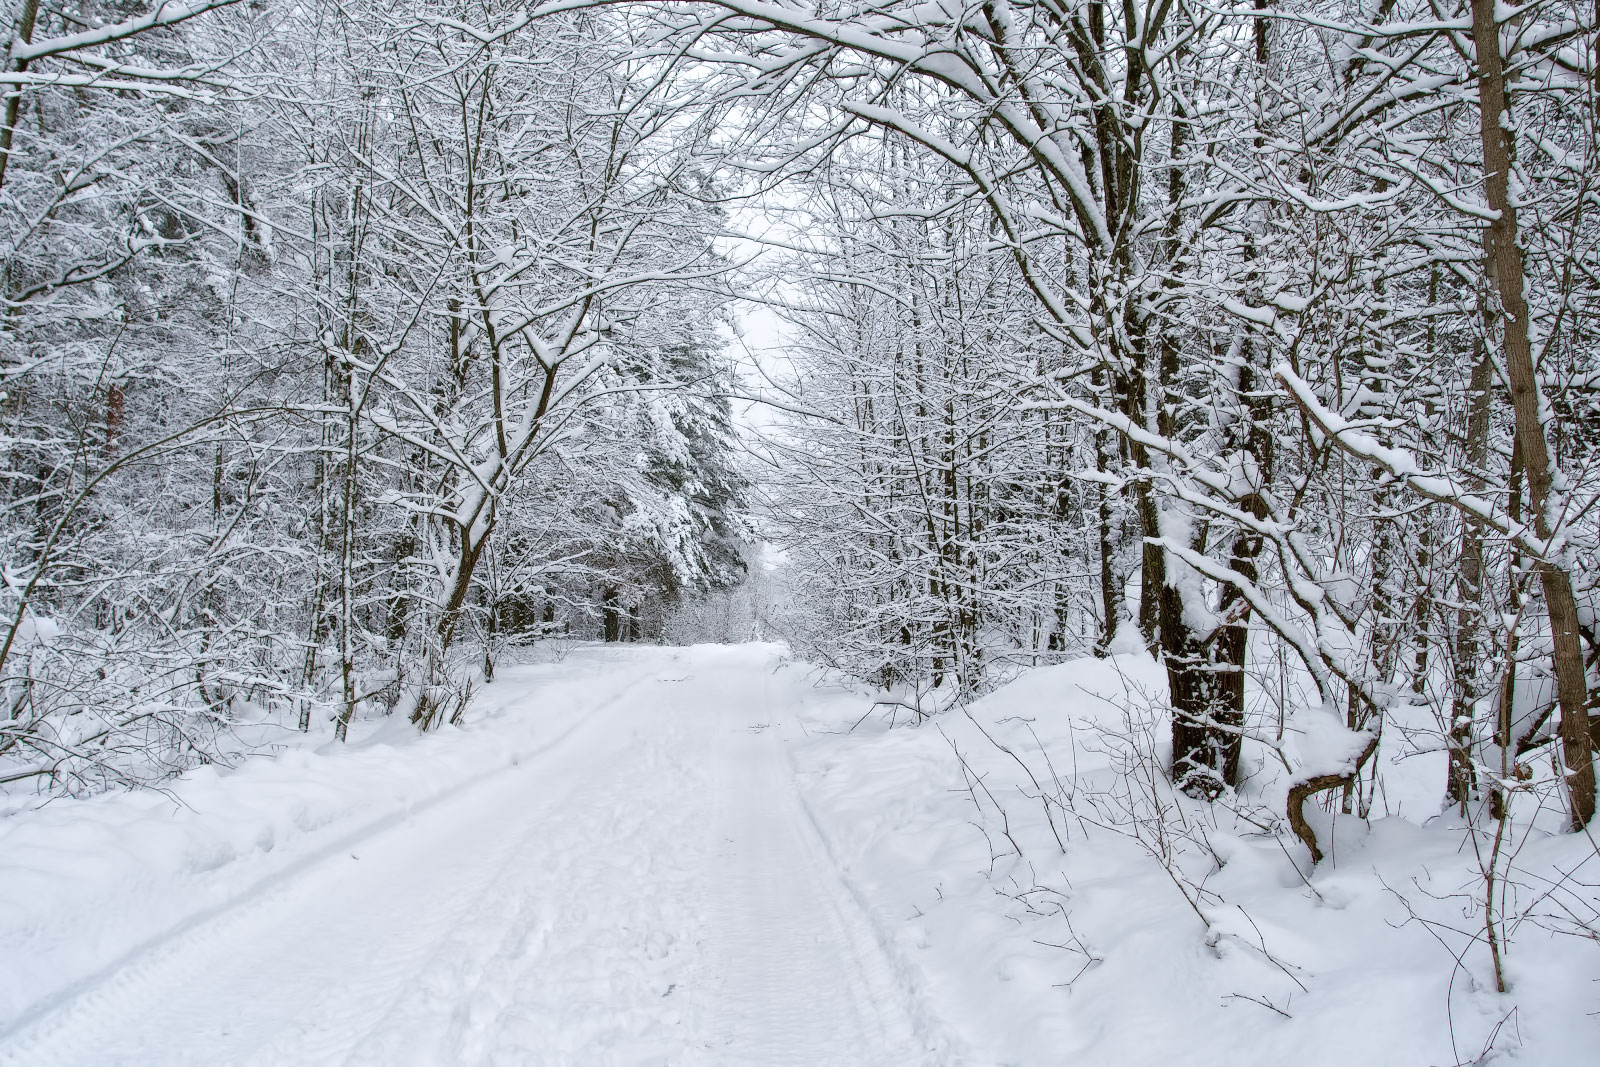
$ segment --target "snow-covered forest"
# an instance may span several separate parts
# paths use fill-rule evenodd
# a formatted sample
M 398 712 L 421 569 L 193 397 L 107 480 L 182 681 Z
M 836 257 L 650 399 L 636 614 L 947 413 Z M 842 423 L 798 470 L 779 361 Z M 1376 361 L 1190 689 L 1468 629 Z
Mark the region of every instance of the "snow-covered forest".
M 693 113 L 672 100 L 624 33 L 602 15 L 532 20 L 521 10 L 421 5 L 402 8 L 167 6 L 27 8 L 15 39 L 5 180 L 7 543 L 5 778 L 74 791 L 154 778 L 219 753 L 241 701 L 258 714 L 340 720 L 377 706 L 428 728 L 453 717 L 507 634 L 559 629 L 635 638 L 658 631 L 665 601 L 736 582 L 743 568 L 742 482 L 731 460 L 728 372 L 715 340 L 726 264 L 712 245 L 723 226 Z
M 1547 1011 L 1545 1057 L 1592 1018 L 1600 966 L 1600 849 L 1594 844 L 1600 682 L 1600 3 L 1470 0 L 882 0 L 12 0 L 0 127 L 0 422 L 5 583 L 0 621 L 0 791 L 13 826 L 194 772 L 467 723 L 510 668 L 593 644 L 774 640 L 859 704 L 826 725 L 876 746 L 859 758 L 894 778 L 882 737 L 916 734 L 915 760 L 953 759 L 960 797 L 945 821 L 984 842 L 993 889 L 1031 917 L 1066 921 L 1053 988 L 1103 961 L 1072 929 L 1069 876 L 1041 873 L 1034 858 L 1097 826 L 1158 870 L 1209 948 L 1237 943 L 1311 995 L 1297 970 L 1238 902 L 1245 837 L 1276 893 L 1389 894 L 1436 940 L 1454 1063 L 1519 1054 L 1518 951 Z M 1391 816 L 1427 832 L 1386 855 L 1360 891 L 1321 885 L 1356 832 Z M 919 1032 L 927 1062 L 1054 1062 L 1008 1045 L 1004 1056 Z M 1293 1021 L 1287 996 L 1223 990 Z M 1404 867 L 1438 861 L 1454 872 L 1436 884 Z

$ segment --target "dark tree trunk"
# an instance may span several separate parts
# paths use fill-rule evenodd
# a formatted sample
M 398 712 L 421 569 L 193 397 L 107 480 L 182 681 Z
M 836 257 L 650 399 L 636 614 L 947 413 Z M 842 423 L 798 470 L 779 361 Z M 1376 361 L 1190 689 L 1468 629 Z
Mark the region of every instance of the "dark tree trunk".
M 613 586 L 605 586 L 602 591 L 603 619 L 603 634 L 605 642 L 618 642 L 622 635 L 621 615 L 618 589 Z
M 1182 619 L 1182 597 L 1178 590 L 1166 585 L 1161 595 L 1163 651 L 1172 708 L 1173 779 L 1185 792 L 1210 798 L 1238 782 L 1243 720 L 1242 706 L 1243 672 L 1229 660 L 1230 654 L 1242 657 L 1244 625 L 1223 627 L 1208 640 L 1197 639 Z
M 1447 795 L 1465 816 L 1477 786 L 1472 750 L 1473 714 L 1480 696 L 1479 673 L 1481 665 L 1480 616 L 1483 566 L 1483 539 L 1481 531 L 1474 523 L 1464 522 L 1457 576 L 1457 612 L 1453 670 L 1454 690 L 1448 738 L 1449 761 Z M 1489 397 L 1492 369 L 1486 348 L 1478 351 L 1471 377 L 1465 453 L 1468 490 L 1479 493 L 1484 487 L 1483 470 L 1487 460 L 1490 406 Z
M 1103 657 L 1108 655 L 1119 626 L 1123 584 L 1115 569 L 1116 545 L 1113 536 L 1113 520 L 1111 500 L 1104 483 L 1097 481 L 1093 485 L 1096 507 L 1099 565 L 1099 578 L 1102 614 L 1100 633 L 1094 649 L 1096 656 Z M 1098 474 L 1109 474 L 1113 460 L 1111 432 L 1101 427 L 1094 432 L 1095 466 Z M 1095 385 L 1099 384 L 1097 371 Z
M 496 601 L 491 601 L 486 610 L 483 671 L 485 682 L 492 682 L 494 678 L 496 643 L 499 631 L 501 605 Z

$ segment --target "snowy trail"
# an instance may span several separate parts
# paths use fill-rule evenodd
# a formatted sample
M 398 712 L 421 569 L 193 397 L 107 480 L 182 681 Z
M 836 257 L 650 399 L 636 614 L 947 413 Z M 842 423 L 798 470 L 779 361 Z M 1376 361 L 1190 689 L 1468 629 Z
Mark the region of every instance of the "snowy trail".
M 541 752 L 369 835 L 166 940 L 0 1041 L 0 1063 L 41 1064 L 919 1064 L 937 1061 L 912 1021 L 920 1016 L 805 813 L 784 750 L 799 690 L 773 680 L 769 655 L 754 647 L 624 655 L 614 667 L 639 677 Z M 538 714 L 540 693 L 531 686 L 509 713 Z

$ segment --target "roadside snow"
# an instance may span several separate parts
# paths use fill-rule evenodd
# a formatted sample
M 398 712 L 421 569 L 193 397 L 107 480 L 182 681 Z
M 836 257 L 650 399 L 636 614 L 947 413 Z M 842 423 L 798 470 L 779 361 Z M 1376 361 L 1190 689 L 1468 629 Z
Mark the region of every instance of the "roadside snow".
M 1257 773 L 1231 809 L 1177 797 L 1165 786 L 1160 671 L 1135 654 L 1036 670 L 983 700 L 914 727 L 887 728 L 866 693 L 822 685 L 775 646 L 582 648 L 560 663 L 506 668 L 473 704 L 464 726 L 419 739 L 405 722 L 371 723 L 345 748 L 314 737 L 271 758 L 188 774 L 169 790 L 60 802 L 0 819 L 0 1063 L 922 1064 L 1317 1065 L 1589 1062 L 1600 1032 L 1594 1012 L 1600 951 L 1551 916 L 1597 908 L 1594 846 L 1583 836 L 1530 832 L 1516 843 L 1508 995 L 1495 994 L 1481 938 L 1481 879 L 1471 842 L 1454 822 L 1319 817 L 1332 857 L 1313 871 L 1300 845 L 1272 832 L 1289 776 L 1265 748 L 1246 754 Z M 1434 760 L 1385 762 L 1411 818 L 1439 775 Z
M 290 881 L 300 873 L 534 755 L 646 680 L 667 655 L 651 649 L 622 672 L 580 654 L 561 664 L 510 668 L 476 700 L 467 726 L 424 739 L 404 720 L 355 723 L 348 746 L 335 745 L 325 723 L 309 738 L 289 733 L 276 757 L 246 759 L 234 770 L 206 766 L 190 772 L 166 790 L 102 794 L 85 800 L 62 800 L 0 818 L 0 939 L 6 963 L 0 970 L 0 1035 L 10 1032 L 177 935 Z
M 1592 921 L 1600 912 L 1600 860 L 1585 835 L 1532 833 L 1521 846 L 1508 913 L 1526 912 L 1507 953 L 1510 994 L 1496 994 L 1482 931 L 1482 878 L 1466 832 L 1447 818 L 1423 827 L 1396 816 L 1364 821 L 1315 813 L 1333 856 L 1314 871 L 1302 846 L 1263 830 L 1280 818 L 1289 776 L 1261 750 L 1246 753 L 1260 768 L 1234 811 L 1173 795 L 1161 778 L 1166 721 L 1151 709 L 1164 688 L 1160 669 L 1146 657 L 1129 655 L 1038 669 L 980 701 L 912 730 L 867 722 L 850 734 L 817 737 L 795 753 L 803 784 L 840 864 L 889 940 L 914 964 L 917 987 L 980 1064 L 1114 1064 L 1123 1067 L 1422 1065 L 1490 1062 L 1547 1065 L 1592 1062 L 1600 1039 L 1600 946 L 1544 918 L 1567 909 Z M 1433 776 L 1398 793 L 1438 795 L 1444 776 L 1433 760 L 1386 764 L 1387 774 Z M 851 720 L 819 714 L 810 730 L 849 730 Z

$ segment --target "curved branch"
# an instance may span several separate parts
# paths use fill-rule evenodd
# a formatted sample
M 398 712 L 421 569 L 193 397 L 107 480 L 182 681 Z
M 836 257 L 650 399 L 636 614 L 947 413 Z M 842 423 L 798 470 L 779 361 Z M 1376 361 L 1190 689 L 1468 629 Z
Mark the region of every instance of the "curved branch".
M 1363 767 L 1376 751 L 1379 739 L 1377 734 L 1373 734 L 1348 769 L 1319 775 L 1297 782 L 1289 788 L 1287 800 L 1287 816 L 1294 833 L 1308 847 L 1314 863 L 1322 861 L 1324 855 L 1320 848 L 1314 831 L 1305 818 L 1303 808 L 1305 801 L 1313 794 L 1353 783 Z

